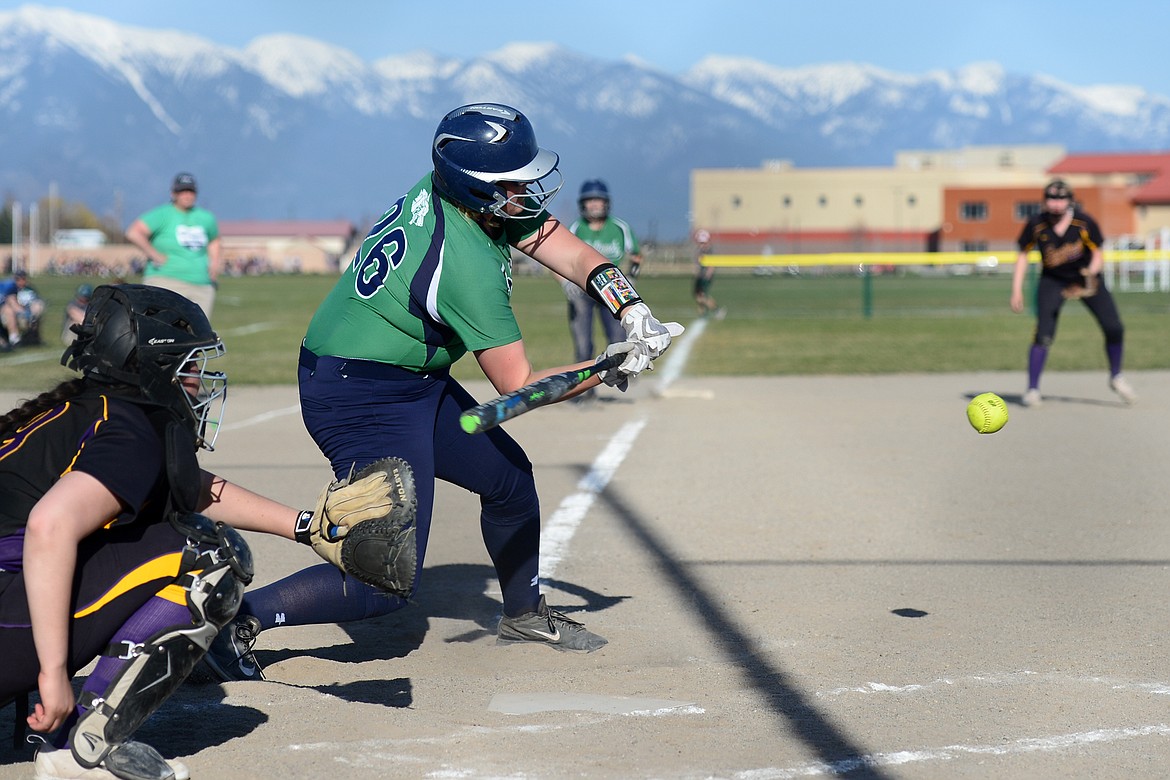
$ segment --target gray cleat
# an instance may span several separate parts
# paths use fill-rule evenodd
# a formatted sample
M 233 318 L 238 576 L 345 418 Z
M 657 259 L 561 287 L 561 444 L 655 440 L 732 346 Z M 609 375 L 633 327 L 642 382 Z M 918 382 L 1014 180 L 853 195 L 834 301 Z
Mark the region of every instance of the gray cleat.
M 542 594 L 537 610 L 517 617 L 502 616 L 498 629 L 498 643 L 505 644 L 520 642 L 537 642 L 546 644 L 559 651 L 592 652 L 607 644 L 607 640 L 587 630 L 584 625 L 568 618 L 562 613 L 549 609 Z

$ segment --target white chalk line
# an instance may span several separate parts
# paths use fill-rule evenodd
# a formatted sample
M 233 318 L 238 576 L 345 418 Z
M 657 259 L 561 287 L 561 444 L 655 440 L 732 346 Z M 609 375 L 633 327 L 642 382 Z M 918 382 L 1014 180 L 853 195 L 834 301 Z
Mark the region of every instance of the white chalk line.
M 659 383 L 654 391 L 661 396 L 671 384 L 679 378 L 689 358 L 690 353 L 694 345 L 706 329 L 707 319 L 700 318 L 689 325 L 683 335 L 672 342 L 663 359 L 664 366 L 655 370 Z
M 221 426 L 221 432 L 234 430 L 249 427 L 255 425 L 260 424 L 292 414 L 296 414 L 300 412 L 299 404 L 262 413 L 237 422 L 227 423 Z
M 257 322 L 235 328 L 224 332 L 221 336 L 242 336 L 273 329 L 277 327 L 279 323 L 273 322 Z
M 49 359 L 58 360 L 60 356 L 57 352 L 39 352 L 0 358 L 0 367 L 7 366 L 15 366 L 44 361 Z M 223 336 L 242 336 L 273 329 L 279 324 L 275 322 L 260 322 L 243 326 L 224 332 Z
M 1143 726 L 1096 730 L 1051 736 L 1021 738 L 1005 744 L 985 745 L 951 745 L 935 748 L 886 752 L 854 757 L 829 763 L 817 762 L 785 768 L 765 768 L 738 772 L 732 776 L 744 780 L 786 780 L 790 778 L 844 774 L 864 767 L 876 768 L 926 762 L 953 760 L 963 755 L 981 755 L 1006 756 L 1037 752 L 1050 752 L 1096 744 L 1109 743 L 1154 736 L 1158 737 L 1170 735 L 1170 724 L 1153 724 Z
M 60 359 L 60 354 L 53 352 L 40 352 L 36 353 L 29 353 L 0 359 L 0 366 L 14 366 L 32 363 L 52 359 Z
M 648 418 L 642 417 L 623 426 L 609 441 L 592 465 L 589 472 L 579 481 L 576 492 L 565 497 L 543 526 L 541 534 L 541 555 L 539 574 L 541 580 L 550 579 L 567 553 L 569 545 L 578 528 L 599 494 L 603 491 L 632 448 L 639 434 L 646 424 Z M 705 330 L 707 320 L 699 319 L 688 327 L 683 337 L 674 341 L 664 357 L 665 364 L 659 371 L 656 391 L 660 396 L 680 375 L 688 359 L 692 346 Z
M 1103 685 L 1113 690 L 1158 695 L 1170 695 L 1170 683 L 1154 682 L 1136 682 L 1097 676 L 1075 676 L 1057 673 L 1045 673 L 1022 670 L 1005 673 L 974 675 L 958 678 L 942 678 L 922 683 L 899 685 L 871 682 L 858 686 L 839 688 L 815 692 L 817 698 L 837 697 L 849 694 L 907 694 L 945 687 L 980 685 L 1007 687 L 1013 685 L 1043 683 L 1071 684 L 1095 686 Z
M 564 499 L 542 527 L 539 576 L 543 581 L 553 577 L 558 566 L 566 554 L 572 538 L 599 493 L 603 491 L 632 448 L 647 421 L 644 417 L 625 424 L 609 441 L 606 446 L 594 461 L 589 471 L 577 484 L 577 491 Z

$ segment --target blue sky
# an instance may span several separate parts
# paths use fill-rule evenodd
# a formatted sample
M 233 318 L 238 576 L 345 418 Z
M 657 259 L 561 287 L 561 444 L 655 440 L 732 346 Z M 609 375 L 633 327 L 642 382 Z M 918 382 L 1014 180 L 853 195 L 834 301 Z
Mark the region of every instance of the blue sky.
M 367 60 L 419 50 L 463 58 L 490 52 L 508 42 L 555 42 L 598 58 L 615 59 L 630 53 L 669 73 L 680 73 L 708 54 L 741 55 L 786 67 L 846 61 L 870 63 L 897 72 L 917 74 L 936 68 L 954 68 L 975 62 L 996 61 L 1012 72 L 1045 73 L 1074 85 L 1133 84 L 1170 98 L 1170 68 L 1165 65 L 1170 33 L 1170 4 L 1164 0 L 1116 0 L 1104 3 L 1081 0 L 981 0 L 896 0 L 886 3 L 843 0 L 546 0 L 537 3 L 397 0 L 202 0 L 177 4 L 164 0 L 51 0 L 40 5 L 71 8 L 140 27 L 180 29 L 238 49 L 259 35 L 283 31 L 305 35 L 347 48 Z M 24 4 L 0 0 L 0 10 L 10 10 Z

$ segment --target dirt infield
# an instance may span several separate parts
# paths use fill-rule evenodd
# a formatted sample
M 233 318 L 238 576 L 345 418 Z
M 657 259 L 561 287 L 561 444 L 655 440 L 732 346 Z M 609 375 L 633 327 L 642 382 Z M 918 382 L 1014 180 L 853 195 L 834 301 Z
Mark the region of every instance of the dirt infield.
M 358 624 L 275 629 L 261 635 L 258 656 L 271 682 L 186 685 L 138 734 L 169 756 L 182 756 L 196 778 L 739 778 L 749 780 L 827 775 L 882 778 L 1161 778 L 1170 764 L 1170 673 L 1167 644 L 1170 537 L 1163 500 L 1170 453 L 1170 372 L 1132 374 L 1141 402 L 1125 408 L 1108 391 L 1103 373 L 1048 373 L 1042 409 L 1021 408 L 1022 374 L 740 379 L 654 379 L 586 408 L 562 403 L 507 424 L 534 460 L 550 539 L 545 549 L 549 600 L 609 639 L 603 651 L 583 656 L 494 643 L 499 597 L 478 531 L 476 501 L 464 492 L 442 486 L 418 603 L 396 614 Z M 204 465 L 262 493 L 309 506 L 329 473 L 297 416 L 294 387 L 231 389 L 227 426 Z M 253 536 L 261 584 L 317 560 L 311 550 Z M 965 421 L 966 401 L 984 391 L 998 392 L 1008 401 L 1012 419 L 1001 433 L 979 436 Z M 0 780 L 31 776 L 28 751 L 14 753 L 3 739 Z M 0 713 L 0 737 L 12 728 L 10 708 Z

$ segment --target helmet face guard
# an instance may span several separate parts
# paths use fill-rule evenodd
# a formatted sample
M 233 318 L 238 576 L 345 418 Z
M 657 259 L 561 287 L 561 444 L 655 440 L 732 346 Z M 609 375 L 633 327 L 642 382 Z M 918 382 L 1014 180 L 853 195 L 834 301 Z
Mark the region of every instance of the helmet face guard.
M 517 219 L 535 215 L 544 210 L 564 183 L 557 166 L 560 159 L 555 153 L 539 147 L 530 121 L 516 109 L 501 104 L 481 103 L 463 106 L 447 114 L 440 122 L 432 142 L 433 180 L 436 189 L 455 202 L 477 213 L 488 214 L 501 219 Z M 502 185 L 509 183 L 524 185 L 522 191 L 509 194 Z
M 213 452 L 220 428 L 226 402 L 227 378 L 225 372 L 208 370 L 208 362 L 225 354 L 225 349 L 221 342 L 207 347 L 196 347 L 189 352 L 175 375 L 176 382 L 184 391 L 183 398 L 187 403 L 195 423 L 199 446 Z

